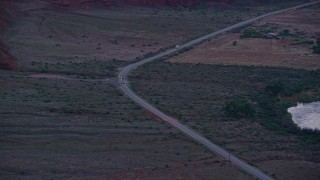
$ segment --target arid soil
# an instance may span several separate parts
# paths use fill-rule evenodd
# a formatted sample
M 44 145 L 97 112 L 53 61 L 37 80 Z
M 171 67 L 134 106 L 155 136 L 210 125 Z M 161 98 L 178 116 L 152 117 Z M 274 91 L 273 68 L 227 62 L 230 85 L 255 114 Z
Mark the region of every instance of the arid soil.
M 119 92 L 116 83 L 110 84 L 102 80 L 116 77 L 118 68 L 163 49 L 168 48 L 242 20 L 277 7 L 243 7 L 223 6 L 201 9 L 201 7 L 176 9 L 165 7 L 155 9 L 142 7 L 115 6 L 105 9 L 91 1 L 68 1 L 74 3 L 75 7 L 59 2 L 53 5 L 45 1 L 13 1 L 20 11 L 20 18 L 14 20 L 15 23 L 2 25 L 5 21 L 0 21 L 3 32 L 0 37 L 6 45 L 1 46 L 1 60 L 6 59 L 12 71 L 0 70 L 0 131 L 0 179 L 121 179 L 251 179 L 252 177 L 236 168 L 226 160 L 215 155 L 163 123 L 149 113 L 138 107 Z M 267 172 L 274 172 L 270 164 L 262 164 Z M 315 166 L 306 166 L 306 173 L 312 173 Z M 224 133 L 219 137 L 225 137 Z
M 221 64 L 228 65 L 244 65 L 280 67 L 299 68 L 312 70 L 316 69 L 320 69 L 320 55 L 314 54 L 312 52 L 312 45 L 308 44 L 299 44 L 292 39 L 276 39 L 254 38 L 240 38 L 241 33 L 232 33 L 202 44 L 187 52 L 176 56 L 169 59 L 168 62 L 189 63 Z M 286 29 L 295 34 L 299 34 L 301 38 L 314 41 L 318 38 L 320 38 L 320 21 L 318 20 L 320 17 L 320 10 L 312 8 L 297 11 L 293 11 L 270 18 L 267 18 L 253 25 L 258 27 L 267 24 L 275 26 L 279 29 L 275 30 L 280 32 Z M 237 42 L 234 46 L 233 42 Z
M 1 128 L 0 137 L 1 150 L 0 167 L 0 179 L 81 179 L 92 178 L 97 179 L 113 178 L 120 179 L 127 178 L 134 179 L 167 178 L 172 179 L 183 178 L 205 179 L 209 177 L 215 177 L 219 179 L 250 179 L 251 177 L 240 171 L 226 160 L 212 154 L 172 128 L 161 123 L 131 102 L 110 85 L 99 82 L 72 81 L 60 79 L 53 79 L 49 76 L 40 76 L 44 79 L 34 78 L 0 77 L 1 88 L 0 93 L 1 102 L 0 107 L 0 124 Z
M 267 11 L 278 8 L 269 5 L 265 6 L 252 7 L 236 6 L 221 6 L 182 8 L 176 9 L 168 8 L 153 8 L 122 6 L 116 6 L 112 8 L 97 8 L 100 6 L 89 6 L 86 8 L 78 6 L 72 4 L 66 9 L 59 5 L 54 6 L 46 1 L 37 1 L 33 2 L 21 1 L 17 1 L 14 5 L 18 8 L 21 14 L 20 18 L 16 20 L 14 25 L 8 27 L 4 35 L 4 40 L 10 48 L 10 53 L 21 70 L 28 71 L 43 71 L 76 74 L 82 73 L 69 70 L 74 67 L 72 63 L 77 63 L 96 64 L 96 60 L 102 63 L 113 61 L 132 61 L 140 59 L 162 50 L 188 41 L 194 38 L 217 30 L 226 26 Z M 43 66 L 36 65 L 43 62 Z
M 254 4 L 275 2 L 279 3 L 284 0 L 247 0 L 243 2 L 242 1 L 230 0 L 116 0 L 118 1 L 108 0 L 93 1 L 87 0 L 57 0 L 52 3 L 53 4 L 57 6 L 63 6 L 68 8 L 78 6 L 87 8 L 99 6 L 107 7 L 116 6 L 122 6 L 129 5 L 138 6 L 159 7 L 167 6 L 168 7 L 175 7 L 184 6 L 186 7 L 203 3 L 215 3 L 232 4 L 234 3 L 243 5 L 250 4 Z M 296 0 L 294 1 L 298 1 L 300 0 Z
M 76 63 L 96 64 L 96 60 L 102 63 L 113 61 L 130 61 L 137 60 L 164 49 L 187 41 L 193 38 L 216 30 L 227 25 L 254 15 L 263 10 L 245 9 L 233 9 L 229 10 L 225 8 L 221 9 L 216 8 L 200 10 L 192 10 L 186 9 L 176 10 L 168 8 L 166 9 L 156 9 L 136 7 L 117 7 L 105 10 L 79 9 L 59 10 L 39 4 L 35 5 L 31 3 L 16 3 L 25 14 L 17 23 L 5 32 L 5 41 L 11 48 L 11 53 L 15 58 L 21 69 L 25 71 L 44 71 L 76 74 L 81 72 L 70 72 Z M 38 66 L 40 62 L 44 66 Z
M 103 79 L 115 77 L 119 68 L 146 55 L 213 31 L 257 13 L 254 9 L 230 9 L 178 10 L 169 8 L 155 9 L 136 7 L 116 7 L 105 10 L 99 9 L 88 9 L 66 8 L 47 6 L 45 1 L 16 1 L 16 4 L 23 14 L 15 23 L 5 27 L 3 38 L 6 43 L 5 49 L 7 54 L 14 58 L 10 62 L 17 62 L 19 71 L 0 71 L 0 125 L 2 130 L 0 134 L 1 153 L 0 162 L 0 179 L 17 179 L 21 178 L 38 179 L 84 179 L 88 178 L 137 179 L 177 179 L 181 178 L 206 179 L 213 177 L 220 179 L 251 179 L 252 177 L 235 167 L 227 161 L 207 151 L 180 133 L 159 121 L 153 116 L 139 108 L 119 92 L 116 86 L 108 84 Z
M 156 107 L 186 124 L 214 142 L 225 148 L 247 162 L 258 167 L 271 176 L 280 179 L 318 179 L 320 175 L 318 170 L 320 167 L 319 141 L 313 141 L 306 133 L 304 138 L 294 133 L 285 133 L 285 129 L 267 128 L 262 122 L 265 120 L 267 124 L 271 125 L 271 119 L 275 119 L 275 121 L 284 121 L 281 117 L 274 117 L 274 112 L 279 110 L 272 111 L 269 115 L 256 115 L 255 120 L 248 118 L 228 118 L 224 113 L 223 109 L 225 102 L 235 97 L 251 97 L 254 104 L 258 106 L 255 97 L 265 93 L 264 87 L 270 81 L 280 77 L 298 82 L 306 80 L 298 78 L 307 77 L 312 73 L 308 71 L 291 69 L 256 67 L 211 65 L 202 64 L 157 62 L 140 68 L 135 71 L 130 78 L 132 85 L 141 96 Z M 266 102 L 261 108 L 270 108 Z M 262 110 L 256 107 L 257 113 Z M 289 118 L 285 121 L 291 122 Z

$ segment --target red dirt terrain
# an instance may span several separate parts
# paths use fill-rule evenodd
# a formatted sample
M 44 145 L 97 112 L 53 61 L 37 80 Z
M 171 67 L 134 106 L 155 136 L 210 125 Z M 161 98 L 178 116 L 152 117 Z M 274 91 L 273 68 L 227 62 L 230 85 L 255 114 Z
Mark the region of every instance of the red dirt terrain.
M 8 46 L 2 41 L 2 34 L 8 25 L 10 23 L 16 18 L 18 17 L 18 12 L 16 6 L 12 3 L 8 1 L 3 1 L 1 2 L 0 3 L 0 10 L 1 14 L 0 15 L 0 69 L 6 69 L 11 70 L 16 68 L 18 66 L 14 63 L 14 59 L 13 57 L 10 53 L 9 50 L 10 50 Z
M 252 0 L 240 1 L 240 2 L 236 0 L 119 0 L 115 1 L 111 0 L 102 0 L 98 1 L 86 0 L 56 0 L 54 1 L 47 1 L 49 2 L 55 6 L 70 7 L 81 7 L 85 8 L 100 7 L 121 6 L 125 5 L 142 6 L 152 6 L 150 7 L 159 6 L 171 6 L 175 7 L 180 6 L 191 6 L 199 3 L 212 2 L 230 4 L 235 3 L 239 4 L 258 3 L 282 2 L 279 0 Z
M 37 1 L 15 1 L 15 5 L 25 14 L 12 26 L 8 27 L 5 34 L 5 41 L 11 49 L 10 51 L 19 66 L 19 70 L 27 71 L 31 71 L 35 73 L 65 73 L 81 75 L 96 75 L 100 72 L 99 76 L 111 76 L 111 71 L 116 72 L 116 67 L 129 61 L 140 59 L 173 46 L 177 44 L 181 44 L 194 38 L 220 29 L 228 24 L 233 24 L 243 19 L 254 16 L 261 12 L 269 11 L 269 7 L 262 6 L 261 10 L 252 7 L 249 12 L 245 7 L 232 8 L 232 14 L 227 6 L 221 9 L 219 5 L 213 5 L 208 8 L 196 8 L 190 11 L 188 8 L 179 8 L 179 10 L 171 8 L 155 8 L 130 6 L 122 7 L 104 8 L 97 3 L 86 4 L 85 6 L 75 2 L 70 5 L 67 1 L 63 1 L 66 5 L 59 5 L 39 0 Z M 109 67 L 96 66 L 98 61 L 104 66 L 108 63 L 111 64 Z M 102 71 L 96 71 L 92 66 L 99 67 Z M 90 68 L 83 66 L 88 66 L 90 63 Z M 103 1 L 99 1 L 101 5 Z
M 103 0 L 97 1 L 83 0 L 79 1 L 71 0 L 57 0 L 52 2 L 55 3 L 53 4 L 68 6 L 90 6 L 98 4 L 102 4 L 106 6 L 119 5 L 125 5 L 146 6 L 190 6 L 198 3 L 205 2 L 213 2 L 230 4 L 233 3 L 240 3 L 236 0 L 120 0 L 116 1 L 110 0 Z M 246 1 L 241 2 L 244 3 L 263 3 L 274 2 L 281 2 L 278 0 L 248 0 Z
M 174 7 L 183 6 L 191 6 L 200 3 L 206 2 L 227 3 L 229 4 L 234 3 L 240 3 L 235 0 L 120 0 L 116 1 L 110 0 L 101 0 L 97 1 L 85 0 L 56 0 L 52 1 L 44 0 L 40 0 L 38 1 L 34 1 L 33 4 L 45 4 L 46 7 L 52 8 L 60 10 L 64 10 L 70 8 L 87 8 L 85 9 L 93 8 L 97 8 L 115 6 L 131 5 L 136 6 L 152 6 L 150 7 L 159 6 L 170 6 Z M 0 2 L 0 33 L 3 33 L 7 26 L 15 20 L 18 16 L 18 9 L 15 3 L 28 2 L 23 0 L 13 2 L 5 0 Z M 0 69 L 5 69 L 12 70 L 18 67 L 14 61 L 14 57 L 10 53 L 10 48 L 3 41 L 3 35 L 0 35 Z M 270 2 L 270 0 L 249 0 L 244 3 L 261 3 Z
M 265 19 L 253 25 L 259 27 L 269 25 L 273 25 L 277 27 L 277 33 L 287 29 L 300 39 L 289 38 L 277 39 L 253 38 L 247 38 L 241 39 L 239 33 L 232 33 L 211 41 L 202 44 L 190 51 L 176 56 L 168 60 L 169 62 L 190 63 L 218 64 L 231 65 L 241 65 L 273 67 L 287 67 L 291 68 L 313 70 L 320 69 L 320 59 L 318 54 L 312 53 L 312 45 L 304 43 L 299 44 L 300 41 L 311 40 L 315 42 L 318 37 L 319 39 L 320 23 L 319 21 L 320 13 L 319 9 L 301 9 L 301 10 L 289 12 Z M 236 45 L 232 44 L 236 41 Z
M 15 61 L 19 66 L 19 72 L 2 71 L 0 79 L 0 126 L 2 130 L 0 138 L 0 165 L 0 179 L 156 179 L 248 179 L 253 178 L 239 170 L 230 163 L 206 150 L 178 132 L 161 123 L 153 121 L 155 117 L 139 108 L 113 86 L 100 81 L 96 78 L 113 77 L 120 67 L 124 66 L 128 61 L 143 56 L 149 52 L 155 52 L 162 48 L 174 45 L 178 42 L 199 36 L 236 22 L 237 17 L 247 18 L 257 14 L 254 7 L 251 13 L 240 7 L 229 11 L 218 12 L 222 9 L 207 8 L 191 11 L 187 8 L 178 11 L 167 8 L 142 8 L 138 7 L 122 8 L 115 7 L 105 11 L 99 11 L 105 7 L 116 5 L 137 5 L 152 6 L 151 2 L 164 3 L 159 5 L 190 5 L 201 1 L 172 1 L 112 0 L 114 4 L 107 0 L 63 0 L 36 0 L 32 1 L 22 0 L 1 0 L 0 9 L 2 39 L 7 45 L 1 43 L 1 60 L 7 69 L 16 69 Z M 66 80 L 71 77 L 79 78 L 72 81 Z M 15 26 L 8 26 L 16 20 Z M 20 17 L 18 11 L 24 12 Z M 230 126 L 224 126 L 228 131 Z
M 15 69 L 17 66 L 14 61 L 14 58 L 10 55 L 8 46 L 5 44 L 0 40 L 0 69 L 4 69 L 11 70 Z

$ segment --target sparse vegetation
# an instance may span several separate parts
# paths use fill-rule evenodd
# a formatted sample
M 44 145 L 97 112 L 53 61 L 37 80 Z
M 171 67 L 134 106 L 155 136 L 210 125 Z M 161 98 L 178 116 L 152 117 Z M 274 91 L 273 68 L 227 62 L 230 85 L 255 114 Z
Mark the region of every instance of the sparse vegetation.
M 258 158 L 269 159 L 273 157 L 266 155 L 270 151 L 275 152 L 282 160 L 282 164 L 291 163 L 291 160 L 287 158 L 275 149 L 280 149 L 295 156 L 302 156 L 312 162 L 318 163 L 320 160 L 309 154 L 316 153 L 320 140 L 320 136 L 319 132 L 313 132 L 309 130 L 300 130 L 293 122 L 290 115 L 287 112 L 287 108 L 295 105 L 302 94 L 313 94 L 307 99 L 313 101 L 320 100 L 319 91 L 320 84 L 319 83 L 320 75 L 319 71 L 311 71 L 276 68 L 271 68 L 236 66 L 209 65 L 199 64 L 179 64 L 158 62 L 153 64 L 146 65 L 136 70 L 130 78 L 134 85 L 137 91 L 141 92 L 142 97 L 152 103 L 157 102 L 156 106 L 165 112 L 177 118 L 196 130 L 200 132 L 208 138 L 226 148 L 233 147 L 235 153 L 250 162 L 256 162 Z M 245 139 L 246 143 L 238 144 L 239 139 Z M 233 97 L 242 97 L 241 101 Z M 252 107 L 256 110 L 253 117 L 253 113 Z M 243 109 L 243 107 L 248 107 L 248 111 Z M 259 167 L 259 163 L 252 163 Z M 273 146 L 267 146 L 268 142 Z M 252 146 L 255 149 L 253 153 Z M 237 121 L 233 121 L 236 117 Z M 267 159 L 265 163 L 269 163 Z
M 155 116 L 143 110 L 116 89 L 116 76 L 119 69 L 131 62 L 149 57 L 158 52 L 242 20 L 284 6 L 282 2 L 278 5 L 245 7 L 229 6 L 224 8 L 203 4 L 190 8 L 161 8 L 157 9 L 133 7 L 129 9 L 125 8 L 111 8 L 106 11 L 85 9 L 75 9 L 60 11 L 56 9 L 33 7 L 36 3 L 22 3 L 18 6 L 28 11 L 18 24 L 13 24 L 6 36 L 6 41 L 11 48 L 19 66 L 19 72 L 1 71 L 0 87 L 1 148 L 1 172 L 0 178 L 7 179 L 60 179 L 73 178 L 78 179 L 94 177 L 100 179 L 111 178 L 115 179 L 154 178 L 174 179 L 178 173 L 187 178 L 215 177 L 220 180 L 232 177 L 243 179 L 253 178 L 231 166 L 224 166 L 227 162 L 207 151 L 171 127 L 155 120 Z M 255 165 L 267 158 L 276 161 L 282 158 L 291 162 L 309 161 L 318 162 L 318 134 L 310 131 L 302 131 L 297 135 L 292 135 L 298 131 L 283 115 L 286 107 L 293 104 L 293 98 L 308 101 L 317 99 L 320 93 L 317 85 L 318 71 L 311 75 L 303 71 L 256 68 L 195 65 L 182 65 L 159 62 L 155 64 L 149 64 L 133 74 L 134 89 L 147 99 L 159 107 L 232 152 Z M 275 95 L 268 93 L 263 87 L 274 77 L 279 77 L 284 83 L 285 90 Z M 301 168 L 309 173 L 320 168 L 310 167 L 310 162 Z M 222 106 L 229 104 L 229 110 L 234 117 L 225 116 Z M 29 76 L 39 73 L 47 73 L 52 78 Z M 263 101 L 271 105 L 270 109 L 264 110 Z M 236 42 L 229 41 L 227 45 L 241 46 Z M 274 31 L 277 27 L 271 24 L 268 29 Z M 287 37 L 296 39 L 300 43 L 301 37 Z M 283 156 L 283 152 L 290 152 L 289 156 Z M 276 179 L 283 176 L 273 173 Z M 191 49 L 183 49 L 178 55 Z M 249 32 L 248 37 L 256 34 Z M 304 83 L 295 83 L 297 79 Z M 242 100 L 233 99 L 241 96 Z M 287 87 L 293 88 L 286 92 Z
M 2 171 L 7 171 L 11 166 L 16 168 L 9 170 L 16 175 L 1 173 L 1 178 L 10 179 L 23 171 L 24 176 L 34 179 L 42 178 L 43 174 L 35 174 L 31 172 L 42 171 L 49 178 L 68 178 L 75 170 L 88 174 L 95 172 L 95 165 L 102 166 L 107 169 L 103 171 L 107 178 L 115 173 L 114 168 L 126 173 L 130 169 L 139 169 L 139 171 L 130 170 L 131 175 L 124 174 L 124 177 L 133 177 L 140 173 L 140 169 L 146 169 L 160 167 L 180 161 L 189 164 L 200 161 L 209 163 L 205 166 L 198 167 L 191 166 L 182 171 L 195 172 L 220 167 L 220 163 L 212 166 L 209 162 L 219 160 L 219 158 L 207 152 L 174 129 L 162 123 L 155 121 L 153 116 L 139 107 L 124 96 L 114 87 L 103 82 L 72 80 L 42 79 L 21 77 L 6 77 L 0 76 L 0 82 L 3 86 L 0 90 L 0 119 L 1 135 L 0 140 L 2 148 L 1 153 L 2 161 L 7 162 L 0 164 Z M 166 176 L 169 178 L 175 174 L 175 166 L 167 166 Z M 240 176 L 247 176 L 232 167 L 232 172 Z M 162 168 L 151 171 L 157 174 L 162 174 Z M 29 161 L 19 161 L 25 158 Z M 208 157 L 205 161 L 201 158 Z M 157 154 L 153 153 L 156 148 Z
M 136 82 L 146 81 L 156 78 L 163 79 L 166 84 L 173 82 L 181 82 L 182 89 L 189 89 L 190 92 L 178 90 L 187 93 L 185 97 L 200 97 L 204 100 L 209 100 L 209 97 L 215 95 L 215 97 L 220 95 L 215 92 L 224 92 L 230 95 L 220 97 L 217 103 L 232 115 L 243 117 L 252 117 L 253 108 L 251 108 L 252 104 L 243 99 L 233 99 L 229 96 L 240 96 L 249 97 L 254 103 L 257 110 L 256 120 L 265 118 L 269 123 L 272 116 L 276 123 L 279 118 L 273 115 L 277 110 L 286 111 L 286 109 L 280 108 L 284 103 L 276 104 L 281 100 L 291 97 L 290 105 L 294 105 L 297 98 L 302 92 L 312 91 L 312 100 L 315 101 L 320 98 L 318 92 L 320 85 L 318 80 L 320 75 L 319 71 L 311 71 L 311 72 L 300 70 L 278 69 L 270 68 L 226 66 L 205 65 L 197 64 L 192 65 L 163 63 L 158 63 L 157 66 L 151 64 L 144 66 L 144 72 L 140 71 L 133 77 L 137 77 Z M 173 102 L 165 102 L 158 96 L 165 93 L 165 89 L 171 88 L 158 88 L 162 91 L 154 91 L 158 89 L 151 86 L 147 86 L 150 91 L 154 92 L 149 98 L 152 102 L 156 102 L 158 106 L 165 108 Z M 182 107 L 183 111 L 177 114 L 184 114 L 189 109 L 193 109 L 193 105 L 186 102 L 182 103 L 176 102 L 178 107 Z M 199 114 L 210 117 L 211 111 L 206 115 L 200 109 L 194 114 Z M 257 89 L 254 87 L 255 83 L 264 83 L 264 87 Z M 196 87 L 191 86 L 193 81 L 199 81 L 196 79 L 202 79 Z M 223 83 L 225 87 L 214 85 L 216 81 Z M 255 79 L 244 78 L 251 75 L 255 74 Z M 290 119 L 288 122 L 298 130 Z M 199 107 L 207 106 L 212 107 L 206 103 Z M 170 75 L 163 75 L 162 71 L 166 72 Z M 176 86 L 180 86 L 173 83 L 170 87 Z M 188 77 L 189 74 L 193 74 L 193 78 Z M 236 77 L 242 77 L 242 82 Z M 209 89 L 215 89 L 211 94 Z M 136 87 L 137 91 L 144 91 Z M 198 73 L 195 69 L 201 69 Z M 170 80 L 173 76 L 175 80 Z M 168 112 L 172 112 L 169 107 Z M 177 70 L 173 71 L 174 66 Z M 150 94 L 145 92 L 141 94 Z M 162 73 L 162 77 L 158 76 Z M 215 87 L 219 87 L 218 91 Z M 251 84 L 246 86 L 246 83 Z M 180 116 L 185 118 L 185 115 Z M 180 74 L 178 77 L 176 73 Z M 230 98 L 232 100 L 225 100 Z M 271 79 L 278 79 L 276 80 L 270 80 Z M 146 82 L 143 84 L 149 84 Z M 246 108 L 248 110 L 242 110 Z M 221 104 L 223 101 L 224 105 Z M 217 73 L 212 73 L 214 71 Z
M 45 73 L 61 74 L 74 75 L 84 78 L 108 78 L 116 76 L 119 67 L 125 66 L 128 62 L 116 60 L 100 61 L 102 60 L 92 60 L 81 62 L 77 62 L 77 61 L 73 59 L 73 61 L 71 61 L 60 63 L 61 62 L 55 63 L 45 63 L 40 61 L 36 61 L 32 62 L 32 67 L 28 68 L 23 71 L 29 71 Z

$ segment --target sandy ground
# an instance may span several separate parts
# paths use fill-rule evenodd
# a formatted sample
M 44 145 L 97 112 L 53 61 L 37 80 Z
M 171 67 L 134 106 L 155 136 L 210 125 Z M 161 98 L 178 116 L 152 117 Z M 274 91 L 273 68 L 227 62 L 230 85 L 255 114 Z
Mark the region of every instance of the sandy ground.
M 214 40 L 206 42 L 185 53 L 172 57 L 167 62 L 190 63 L 221 64 L 230 65 L 246 65 L 280 67 L 298 68 L 309 69 L 309 70 L 320 69 L 320 55 L 313 54 L 311 48 L 312 46 L 304 44 L 296 45 L 291 45 L 295 43 L 294 41 L 283 39 L 268 39 L 256 38 L 240 39 L 240 33 L 231 33 Z M 268 23 L 274 23 L 278 25 L 280 30 L 288 29 L 292 32 L 304 32 L 303 36 L 314 40 L 320 29 L 320 23 L 318 19 L 320 16 L 320 10 L 314 10 L 302 9 L 304 10 L 294 11 L 258 22 L 255 26 L 262 25 Z M 233 45 L 233 41 L 237 41 L 237 45 Z

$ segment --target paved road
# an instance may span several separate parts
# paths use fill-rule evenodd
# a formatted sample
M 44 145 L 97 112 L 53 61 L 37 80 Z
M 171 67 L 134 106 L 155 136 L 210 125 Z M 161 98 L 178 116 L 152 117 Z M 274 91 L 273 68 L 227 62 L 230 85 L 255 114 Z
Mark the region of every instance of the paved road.
M 164 121 L 178 129 L 190 137 L 194 140 L 202 144 L 214 152 L 229 160 L 236 165 L 245 171 L 253 175 L 258 178 L 265 180 L 273 179 L 258 169 L 246 163 L 225 150 L 194 131 L 188 127 L 168 116 L 144 100 L 136 95 L 129 87 L 128 80 L 128 75 L 131 71 L 144 64 L 172 54 L 181 51 L 182 49 L 191 47 L 199 43 L 223 33 L 225 33 L 236 28 L 242 27 L 246 25 L 250 24 L 260 19 L 277 14 L 287 11 L 319 3 L 319 1 L 317 2 L 309 3 L 302 5 L 270 13 L 253 18 L 247 20 L 225 28 L 220 30 L 196 39 L 184 44 L 177 48 L 171 49 L 167 51 L 154 56 L 135 63 L 129 65 L 123 68 L 119 74 L 118 78 L 120 85 L 121 90 L 129 97 L 134 101 L 144 108 L 153 113 L 159 117 Z

